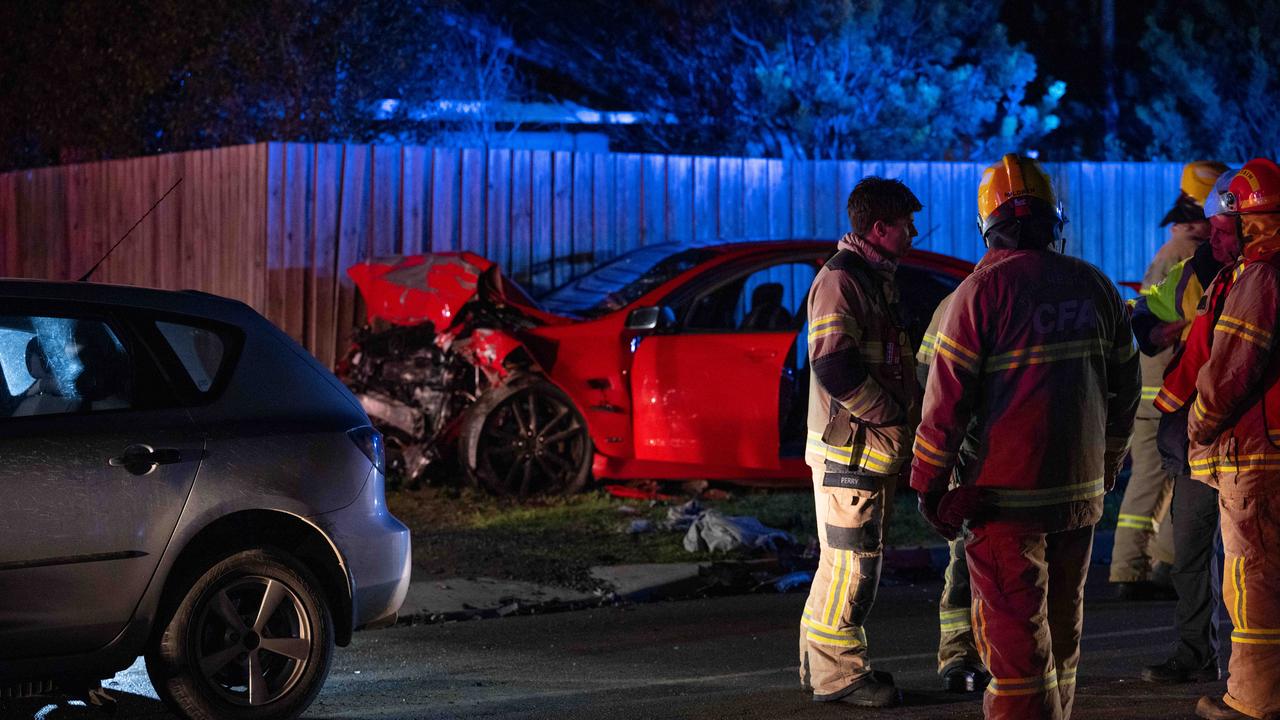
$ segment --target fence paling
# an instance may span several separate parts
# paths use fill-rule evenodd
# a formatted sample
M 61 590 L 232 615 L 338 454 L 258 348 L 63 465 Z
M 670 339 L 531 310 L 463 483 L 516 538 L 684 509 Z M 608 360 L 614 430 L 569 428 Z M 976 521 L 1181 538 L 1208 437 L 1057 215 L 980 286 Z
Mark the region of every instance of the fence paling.
M 916 221 L 923 248 L 974 260 L 983 252 L 974 222 L 981 164 L 868 161 L 816 161 L 428 147 L 269 143 L 0 174 L 0 276 L 75 279 L 180 176 L 184 182 L 100 269 L 93 280 L 175 289 L 191 288 L 239 299 L 261 311 L 329 365 L 345 352 L 357 321 L 358 299 L 344 269 L 372 255 L 467 250 L 493 258 L 512 277 L 537 289 L 561 283 L 628 249 L 655 243 L 780 238 L 835 238 L 846 228 L 845 199 L 855 183 L 869 173 L 903 178 L 926 205 Z M 1181 167 L 1178 163 L 1047 163 L 1068 213 L 1068 251 L 1098 265 L 1116 280 L 1137 280 L 1165 235 L 1157 222 L 1175 195 Z

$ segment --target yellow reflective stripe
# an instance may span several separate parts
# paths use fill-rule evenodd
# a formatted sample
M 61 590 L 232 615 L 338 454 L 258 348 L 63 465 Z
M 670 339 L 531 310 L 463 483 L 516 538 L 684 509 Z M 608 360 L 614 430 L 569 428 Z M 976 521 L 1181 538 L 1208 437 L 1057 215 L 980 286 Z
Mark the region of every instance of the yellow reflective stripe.
M 917 359 L 920 364 L 926 365 L 931 363 L 936 353 L 936 334 L 926 334 L 922 340 L 919 351 L 917 353 Z
M 1128 528 L 1132 529 L 1154 531 L 1155 527 L 1153 517 L 1127 514 L 1119 514 L 1117 528 Z
M 1058 686 L 1058 680 L 1056 670 L 1051 670 L 1043 676 L 1038 678 L 1014 678 L 1010 679 L 992 678 L 986 692 L 998 696 L 1018 696 L 1038 694 L 1054 688 Z
M 915 444 L 913 450 L 913 454 L 926 463 L 942 468 L 948 467 L 953 461 L 955 453 L 947 452 L 943 451 L 935 446 L 918 434 L 915 439 Z
M 944 632 L 953 632 L 970 629 L 972 627 L 970 611 L 967 609 L 960 609 L 956 610 L 940 610 L 939 616 L 940 629 Z
M 995 498 L 995 503 L 998 507 L 1011 508 L 1039 507 L 1089 499 L 1103 495 L 1105 491 L 1103 479 L 1099 479 L 1061 487 L 1032 489 L 1028 490 L 1005 488 L 991 488 Z
M 1214 330 L 1229 333 L 1265 348 L 1269 348 L 1273 337 L 1271 332 L 1240 318 L 1230 316 L 1223 314 L 1219 318 Z
M 1168 413 L 1178 411 L 1185 404 L 1185 400 L 1179 398 L 1165 387 L 1161 387 L 1153 403 L 1161 410 Z
M 1073 684 L 1075 683 L 1077 675 L 1077 670 L 1073 668 L 1071 669 L 1060 669 L 1058 672 L 1058 686 Z
M 1257 637 L 1235 631 L 1233 631 L 1231 637 L 1232 643 L 1251 644 L 1280 645 L 1280 637 Z
M 1225 416 L 1218 414 L 1209 412 L 1203 402 L 1203 396 L 1198 396 L 1192 406 L 1192 411 L 1198 420 L 1204 420 L 1208 419 L 1215 422 L 1220 420 Z
M 984 606 L 980 598 L 973 598 L 974 646 L 985 667 L 990 667 L 989 644 L 986 638 L 986 622 Z
M 988 373 L 1053 362 L 1091 357 L 1102 357 L 1102 349 L 1099 339 L 1081 340 L 1028 347 L 993 356 L 988 359 L 985 369 Z
M 1236 613 L 1234 625 L 1238 630 L 1248 630 L 1245 573 L 1245 565 L 1243 557 L 1234 558 L 1233 578 L 1236 594 Z
M 1250 470 L 1269 470 L 1280 469 L 1280 454 L 1263 453 L 1239 456 L 1227 455 L 1195 460 L 1190 463 L 1192 475 L 1196 477 L 1205 477 L 1215 472 L 1240 472 Z
M 865 632 L 861 627 L 851 627 L 847 629 L 840 629 L 814 619 L 806 608 L 802 618 L 802 625 L 805 629 L 807 638 L 817 643 L 827 645 L 842 647 L 860 647 L 866 645 Z
M 937 338 L 936 352 L 958 364 L 972 373 L 977 373 L 980 358 L 977 353 L 960 344 L 957 340 L 939 332 Z
M 829 588 L 823 615 L 826 625 L 833 627 L 840 614 L 840 599 L 844 597 L 844 587 L 850 580 L 852 552 L 832 549 L 831 552 L 835 553 L 833 565 L 833 577 Z
M 1158 386 L 1143 386 L 1141 392 L 1141 399 L 1145 401 L 1153 401 L 1157 396 L 1161 388 Z
M 855 318 L 845 314 L 827 314 L 814 319 L 810 324 L 808 339 L 811 345 L 816 339 L 833 334 L 845 334 L 857 340 L 861 335 Z

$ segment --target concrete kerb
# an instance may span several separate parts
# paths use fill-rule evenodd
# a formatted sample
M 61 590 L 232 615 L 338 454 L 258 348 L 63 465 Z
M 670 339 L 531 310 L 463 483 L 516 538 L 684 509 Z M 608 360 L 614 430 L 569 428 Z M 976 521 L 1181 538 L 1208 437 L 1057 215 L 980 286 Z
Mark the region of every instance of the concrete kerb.
M 704 562 L 602 566 L 592 568 L 592 576 L 600 582 L 596 591 L 583 591 L 519 581 L 484 578 L 455 578 L 412 581 L 397 624 L 405 625 L 449 622 L 568 611 L 628 603 L 690 598 L 735 587 L 734 583 L 724 579 L 732 574 L 740 582 L 743 576 L 767 576 L 782 574 L 775 558 L 756 561 L 726 563 Z M 908 548 L 887 548 L 885 552 L 885 570 L 935 574 L 940 577 L 949 561 L 948 547 L 944 544 Z M 1109 562 L 1114 532 L 1104 531 L 1095 535 L 1092 560 L 1096 564 Z M 764 581 L 753 588 L 741 590 L 747 592 L 769 584 Z

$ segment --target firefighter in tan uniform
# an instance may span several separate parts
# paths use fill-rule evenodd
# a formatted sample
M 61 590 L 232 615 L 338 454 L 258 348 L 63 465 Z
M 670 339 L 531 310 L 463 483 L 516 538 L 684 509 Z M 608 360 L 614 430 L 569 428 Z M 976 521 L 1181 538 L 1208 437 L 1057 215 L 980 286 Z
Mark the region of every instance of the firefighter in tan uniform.
M 1035 161 L 1008 154 L 984 173 L 978 193 L 982 233 L 989 249 L 973 273 L 957 287 L 939 325 L 912 462 L 911 485 L 919 494 L 921 514 L 950 541 L 969 530 L 965 551 L 973 596 L 971 618 L 974 640 L 991 678 L 984 696 L 985 717 L 1006 720 L 1068 720 L 1073 707 L 1083 618 L 1083 591 L 1095 525 L 1101 516 L 1103 494 L 1113 483 L 1127 448 L 1141 390 L 1137 355 L 1127 311 L 1113 283 L 1091 265 L 1055 251 L 1063 221 L 1048 177 Z M 974 454 L 965 456 L 966 436 L 974 436 Z
M 1280 346 L 1276 343 L 1280 333 L 1280 168 L 1270 159 L 1253 159 L 1229 183 L 1227 205 L 1238 216 L 1243 245 L 1243 261 L 1234 276 L 1213 327 L 1208 360 L 1198 371 L 1188 425 L 1191 476 L 1217 488 L 1225 559 L 1222 596 L 1233 626 L 1227 690 L 1221 700 L 1202 696 L 1196 708 L 1198 716 L 1212 720 L 1239 718 L 1280 719 Z
M 1183 324 L 1170 324 L 1166 333 L 1152 338 L 1157 353 L 1139 356 L 1144 386 L 1131 445 L 1132 467 L 1120 508 L 1110 567 L 1110 581 L 1117 584 L 1120 597 L 1128 599 L 1153 599 L 1172 591 L 1168 574 L 1174 560 L 1174 547 L 1171 529 L 1167 521 L 1174 479 L 1163 469 L 1156 441 L 1161 414 L 1153 403 L 1173 354 Z M 1144 294 L 1163 282 L 1171 269 L 1191 256 L 1210 237 L 1210 225 L 1203 212 L 1205 201 L 1218 177 L 1228 169 L 1223 163 L 1200 161 L 1187 164 L 1183 169 L 1178 200 L 1161 221 L 1161 225 L 1171 225 L 1169 240 L 1157 251 L 1142 280 Z
M 848 210 L 853 230 L 838 242 L 838 251 L 816 276 L 808 297 L 808 348 L 811 372 L 806 459 L 812 470 L 821 558 L 801 620 L 800 641 L 801 680 L 818 702 L 840 702 L 869 707 L 887 707 L 900 701 L 890 675 L 871 670 L 863 627 L 874 600 L 880 576 L 884 527 L 899 473 L 909 455 L 919 404 L 914 366 L 894 278 L 897 262 L 909 249 L 916 232 L 912 215 L 923 207 L 901 181 L 867 177 L 849 195 Z

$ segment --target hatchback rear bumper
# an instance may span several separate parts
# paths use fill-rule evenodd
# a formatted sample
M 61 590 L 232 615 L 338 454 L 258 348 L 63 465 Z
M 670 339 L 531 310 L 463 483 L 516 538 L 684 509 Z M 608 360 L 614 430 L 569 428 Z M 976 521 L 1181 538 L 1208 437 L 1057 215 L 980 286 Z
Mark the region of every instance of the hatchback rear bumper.
M 406 596 L 410 580 L 411 560 L 410 534 L 408 528 L 390 514 L 386 506 L 382 476 L 374 471 L 356 501 L 341 509 L 313 517 L 312 521 L 331 539 L 341 555 L 352 591 L 352 628 L 357 629 L 373 626 L 384 626 L 393 622 Z

